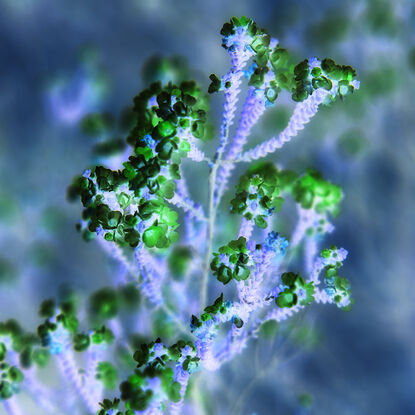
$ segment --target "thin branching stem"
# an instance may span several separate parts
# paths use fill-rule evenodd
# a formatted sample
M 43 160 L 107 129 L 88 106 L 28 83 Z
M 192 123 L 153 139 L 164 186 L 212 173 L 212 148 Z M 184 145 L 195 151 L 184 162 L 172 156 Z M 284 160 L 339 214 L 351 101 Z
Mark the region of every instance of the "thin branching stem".
M 214 234 L 214 229 L 216 217 L 216 208 L 214 202 L 214 196 L 216 181 L 216 177 L 218 166 L 219 165 L 215 162 L 211 168 L 209 178 L 209 199 L 208 222 L 208 233 L 206 254 L 204 264 L 204 268 L 202 280 L 201 301 L 201 305 L 203 309 L 206 305 L 208 284 L 208 278 L 210 265 L 210 258 L 212 253 L 212 249 Z

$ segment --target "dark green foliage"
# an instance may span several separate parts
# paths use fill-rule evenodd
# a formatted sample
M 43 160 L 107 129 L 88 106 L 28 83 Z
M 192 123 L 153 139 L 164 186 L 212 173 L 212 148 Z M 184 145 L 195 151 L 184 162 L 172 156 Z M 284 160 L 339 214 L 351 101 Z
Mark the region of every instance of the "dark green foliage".
M 148 406 L 152 397 L 153 393 L 150 389 L 144 390 L 140 387 L 143 381 L 142 377 L 136 374 L 129 377 L 127 381 L 121 383 L 120 388 L 121 394 L 121 398 L 125 403 L 126 408 L 130 409 L 133 411 L 141 411 L 145 410 Z
M 214 258 L 210 265 L 211 269 L 218 280 L 224 284 L 229 283 L 233 278 L 238 281 L 245 280 L 250 276 L 248 251 L 246 247 L 246 240 L 243 236 L 237 240 L 233 240 L 226 245 L 219 248 L 219 253 L 213 253 Z
M 5 258 L 0 258 L 0 284 L 3 283 L 8 283 L 14 281 L 17 277 L 18 273 L 16 265 L 12 263 L 9 259 Z
M 267 72 L 268 72 L 268 68 L 266 67 L 257 67 L 251 76 L 248 84 L 257 88 L 261 87 L 264 82 L 264 77 Z
M 0 401 L 8 399 L 12 397 L 15 393 L 19 391 L 19 384 L 24 380 L 24 376 L 22 372 L 19 368 L 15 366 L 11 366 L 7 363 L 0 361 Z
M 251 19 L 247 18 L 243 16 L 239 18 L 233 16 L 230 21 L 224 24 L 221 30 L 220 34 L 226 38 L 235 33 L 235 28 L 241 27 L 245 27 L 247 31 L 251 36 L 260 35 L 264 33 L 264 29 L 259 29 L 256 23 Z M 225 44 L 222 44 L 223 47 L 227 48 Z M 225 41 L 227 39 L 224 39 L 224 43 Z
M 173 83 L 179 83 L 185 79 L 189 79 L 190 73 L 186 60 L 180 56 L 163 57 L 158 55 L 150 57 L 144 64 L 141 72 L 142 74 L 143 83 L 147 85 L 153 82 L 160 81 L 164 83 L 172 82 Z
M 97 143 L 92 149 L 92 153 L 96 156 L 103 157 L 109 157 L 115 154 L 120 154 L 125 150 L 127 146 L 125 140 L 118 138 L 114 138 Z
M 278 330 L 278 323 L 274 320 L 268 320 L 261 325 L 260 331 L 263 336 L 268 339 L 272 339 L 276 334 Z
M 400 29 L 401 21 L 395 10 L 394 3 L 387 0 L 368 0 L 366 3 L 367 5 L 365 13 L 365 22 L 372 31 L 377 35 L 385 35 L 390 37 L 394 37 Z M 408 14 L 409 10 L 407 10 Z
M 291 90 L 293 82 L 292 65 L 291 59 L 287 51 L 278 45 L 271 49 L 270 44 L 270 36 L 264 29 L 260 29 L 253 20 L 242 17 L 240 19 L 233 17 L 229 23 L 225 23 L 222 29 L 221 33 L 224 37 L 222 45 L 227 49 L 232 50 L 233 45 L 227 46 L 235 33 L 235 28 L 244 27 L 251 39 L 249 46 L 254 53 L 255 68 L 250 77 L 248 84 L 257 88 L 261 88 L 264 82 L 264 76 L 270 70 L 274 71 L 275 79 L 266 92 L 266 96 L 269 102 L 273 103 L 276 99 L 281 89 Z M 216 82 L 212 82 L 210 88 L 212 92 L 218 90 L 219 84 L 215 78 Z
M 122 306 L 128 309 L 137 309 L 141 303 L 141 299 L 140 292 L 137 286 L 133 284 L 129 284 L 118 287 L 118 295 Z
M 312 40 L 313 44 L 320 46 L 328 44 L 333 44 L 333 47 L 338 42 L 342 41 L 349 31 L 352 23 L 349 17 L 336 11 L 336 13 L 331 12 L 324 14 L 324 18 L 313 25 L 306 31 L 307 37 Z
M 182 279 L 186 272 L 189 263 L 193 256 L 191 248 L 187 246 L 176 246 L 172 251 L 168 259 L 168 265 L 173 277 L 176 279 Z
M 356 157 L 362 155 L 369 146 L 369 143 L 363 132 L 357 129 L 350 129 L 343 133 L 338 139 L 338 145 L 341 152 L 346 155 L 350 157 Z
M 0 400 L 5 400 L 11 398 L 13 395 L 13 389 L 11 384 L 10 383 L 10 382 L 2 380 L 1 382 L 0 380 Z
M 114 389 L 117 387 L 118 375 L 117 369 L 109 362 L 100 362 L 97 367 L 96 379 L 100 380 L 103 384 L 106 389 Z
M 6 355 L 7 353 L 7 349 L 5 344 L 4 343 L 0 343 L 0 362 L 4 360 L 5 360 Z
M 345 311 L 349 311 L 354 301 L 351 297 L 351 290 L 350 283 L 347 278 L 340 277 L 337 272 L 338 268 L 343 264 L 337 263 L 334 265 L 329 265 L 325 267 L 324 274 L 324 287 L 325 291 L 329 297 L 333 298 L 334 302 Z
M 111 343 L 114 339 L 114 335 L 112 331 L 103 325 L 101 328 L 97 329 L 94 330 L 91 337 L 92 343 L 95 344 Z
M 204 322 L 214 318 L 215 315 L 219 313 L 224 314 L 227 309 L 227 304 L 224 303 L 223 298 L 223 292 L 221 294 L 214 302 L 214 303 L 205 307 L 203 315 L 201 313 L 200 319 L 192 314 L 191 323 L 191 330 L 193 331 L 203 326 Z
M 124 164 L 124 170 L 113 171 L 102 166 L 95 167 L 82 176 L 76 177 L 68 190 L 68 198 L 73 200 L 79 197 L 84 207 L 83 216 L 84 226 L 79 226 L 85 238 L 90 239 L 91 235 L 102 229 L 105 240 L 125 246 L 136 247 L 142 238 L 143 243 L 148 247 L 166 248 L 178 238 L 174 231 L 177 227 L 177 214 L 167 207 L 165 200 L 173 198 L 175 190 L 175 180 L 180 178 L 179 169 L 180 160 L 190 149 L 190 143 L 179 136 L 178 129 L 187 129 L 195 138 L 204 139 L 206 134 L 206 112 L 208 108 L 206 98 L 195 82 L 183 82 L 178 86 L 170 84 L 163 88 L 160 83 L 155 83 L 135 97 L 134 102 L 135 125 L 130 132 L 127 141 L 132 147 L 132 154 Z M 150 221 L 143 233 L 138 231 L 139 222 Z M 120 208 L 114 208 L 114 194 Z M 111 203 L 106 201 L 107 196 L 111 198 Z
M 45 321 L 45 322 L 37 327 L 37 334 L 41 341 L 43 347 L 44 346 L 48 346 L 50 342 L 49 332 L 51 331 L 55 331 L 57 328 L 57 324 L 53 323 L 48 320 Z
M 237 317 L 233 317 L 233 323 L 237 328 L 241 328 L 242 327 L 244 323 L 243 320 Z
M 73 341 L 74 350 L 78 352 L 80 352 L 84 351 L 90 346 L 91 340 L 89 335 L 83 333 L 79 333 L 74 336 Z
M 15 382 L 19 383 L 23 381 L 24 377 L 24 376 L 20 369 L 15 366 L 11 366 L 8 371 L 8 378 L 9 378 L 11 382 Z
M 56 321 L 61 324 L 66 329 L 71 333 L 75 333 L 78 327 L 79 322 L 76 316 L 68 313 L 69 314 L 61 313 L 56 317 Z
M 46 366 L 49 361 L 50 355 L 48 351 L 44 349 L 36 349 L 35 351 L 34 349 L 32 356 L 33 360 L 38 366 L 42 368 Z
M 42 317 L 47 318 L 51 318 L 55 313 L 56 307 L 55 302 L 53 299 L 49 299 L 42 302 L 39 309 L 39 315 Z
M 108 399 L 104 399 L 103 402 L 99 403 L 100 407 L 104 408 L 100 410 L 97 413 L 97 415 L 132 415 L 135 413 L 132 411 L 128 410 L 124 412 L 120 411 L 115 412 L 113 411 L 117 410 L 120 403 L 120 399 L 116 398 L 115 397 L 112 401 Z
M 337 88 L 335 94 L 341 98 L 354 92 L 354 87 L 350 84 L 356 77 L 356 71 L 350 66 L 336 64 L 333 59 L 322 59 L 320 64 L 314 65 L 312 70 L 307 59 L 296 65 L 294 69 L 294 78 L 295 86 L 292 91 L 292 99 L 297 102 L 306 100 L 315 90 L 321 88 L 331 92 L 334 82 L 336 82 Z
M 195 82 L 175 81 L 164 86 L 159 82 L 153 83 L 134 98 L 133 116 L 128 118 L 131 128 L 126 141 L 131 148 L 130 155 L 118 171 L 97 165 L 76 178 L 68 190 L 69 199 L 80 199 L 83 205 L 82 222 L 78 227 L 86 240 L 95 235 L 124 248 L 135 248 L 138 261 L 142 247 L 164 249 L 157 255 L 167 260 L 173 278 L 181 279 L 186 273 L 193 254 L 191 247 L 181 246 L 168 250 L 177 239 L 178 214 L 167 206 L 169 201 L 175 203 L 176 181 L 180 179 L 180 161 L 192 150 L 193 139 L 206 140 L 210 133 L 207 117 L 207 99 Z M 338 65 L 329 58 L 321 62 L 304 60 L 295 66 L 287 50 L 271 41 L 271 37 L 250 19 L 234 17 L 222 27 L 223 45 L 232 55 L 235 72 L 236 50 L 241 47 L 253 56 L 254 64 L 244 73 L 254 93 L 266 107 L 273 104 L 282 90 L 291 91 L 294 101 L 304 101 L 318 89 L 330 91 L 332 97 L 344 97 L 354 91 L 355 70 L 351 67 Z M 267 228 L 268 217 L 281 209 L 283 192 L 290 193 L 302 209 L 314 209 L 318 214 L 337 213 L 342 194 L 340 188 L 325 181 L 319 173 L 309 169 L 302 177 L 291 171 L 280 171 L 271 163 L 259 163 L 252 167 L 240 179 L 235 197 L 231 203 L 231 212 L 240 214 L 261 228 Z M 178 402 L 182 399 L 180 383 L 174 380 L 173 370 L 196 371 L 200 362 L 193 342 L 181 340 L 169 347 L 164 346 L 159 338 L 150 343 L 143 337 L 132 357 L 137 364 L 133 374 L 120 384 L 121 399 L 103 400 L 98 415 L 129 415 L 149 408 L 151 401 L 159 398 L 158 391 L 150 389 L 155 377 L 168 401 Z M 132 307 L 139 302 L 140 296 L 131 287 L 125 290 L 104 288 L 91 295 L 89 307 L 95 330 L 80 334 L 74 310 L 62 307 L 55 321 L 55 304 L 47 300 L 41 305 L 40 314 L 47 319 L 38 329 L 38 335 L 46 347 L 52 334 L 60 325 L 70 333 L 73 348 L 79 352 L 113 340 L 114 334 L 101 324 L 117 315 L 125 298 Z M 285 252 L 287 241 L 270 231 L 263 252 L 261 246 L 250 243 L 243 237 L 229 242 L 214 253 L 210 266 L 215 277 L 224 284 L 248 279 L 259 258 L 269 259 L 266 255 L 279 250 Z M 210 336 L 222 321 L 233 324 L 232 332 L 247 323 L 237 314 L 229 315 L 232 303 L 224 302 L 222 294 L 198 316 L 192 315 L 190 329 L 200 341 L 206 333 Z M 314 285 L 296 273 L 288 272 L 281 276 L 282 281 L 275 299 L 277 306 L 283 308 L 310 305 L 314 300 Z M 336 276 L 336 266 L 326 266 L 325 287 L 338 305 L 350 294 L 346 280 Z M 160 308 L 148 319 L 154 331 L 171 337 L 171 314 L 178 310 Z M 117 369 L 109 362 L 99 362 L 96 377 L 110 390 L 117 384 Z M 208 93 L 232 89 L 234 81 L 211 74 Z M 92 115 L 83 120 L 84 126 L 92 134 L 101 134 L 106 124 L 102 118 Z M 109 155 L 124 148 L 121 139 L 101 143 L 95 148 L 96 153 Z M 170 67 L 161 60 L 154 60 L 147 68 L 146 77 L 153 77 L 158 70 L 166 77 Z M 26 347 L 28 357 L 34 355 L 35 346 Z M 331 258 L 332 251 L 324 250 L 321 258 Z M 275 334 L 275 326 L 262 329 Z M 243 32 L 242 41 L 236 35 L 241 27 Z M 6 353 L 0 346 L 0 357 Z M 164 402 L 160 402 L 162 409 L 166 409 Z M 124 357 L 127 366 L 132 364 Z M 17 372 L 13 379 L 20 379 Z M 265 301 L 274 299 L 271 295 Z
M 192 355 L 188 354 L 183 362 L 183 369 L 190 372 L 195 370 L 198 364 L 199 360 L 195 355 L 196 350 L 193 343 L 180 340 L 175 344 L 167 348 L 162 344 L 159 338 L 148 344 L 142 344 L 134 354 L 134 359 L 137 363 L 137 368 L 134 373 L 125 381 L 120 384 L 121 398 L 125 403 L 125 408 L 137 411 L 141 411 L 146 409 L 153 395 L 152 391 L 148 389 L 143 389 L 147 378 L 159 377 L 162 388 L 171 402 L 177 402 L 181 399 L 180 390 L 180 384 L 173 379 L 173 370 L 171 364 L 176 365 L 178 361 L 182 358 L 182 352 L 185 347 L 189 347 L 193 351 Z
M 209 77 L 211 81 L 211 84 L 209 85 L 208 92 L 211 93 L 217 92 L 220 90 L 221 86 L 221 81 L 215 74 L 211 74 Z
M 363 80 L 364 82 L 363 91 L 365 91 L 370 99 L 377 99 L 381 97 L 385 97 L 393 93 L 397 88 L 402 81 L 399 68 L 393 65 L 389 64 L 385 64 L 381 66 L 370 71 L 364 76 Z
M 95 292 L 90 296 L 89 301 L 89 310 L 93 317 L 104 320 L 110 319 L 114 317 L 118 314 L 119 306 L 119 301 L 118 296 L 116 290 L 110 287 L 105 287 Z
M 96 113 L 92 114 L 89 114 L 83 117 L 80 124 L 82 131 L 86 134 L 93 137 L 98 137 L 103 135 L 109 131 L 113 126 L 114 121 L 111 115 L 107 113 Z
M 294 199 L 301 204 L 302 208 L 307 209 L 314 208 L 317 212 L 322 213 L 327 211 L 334 215 L 339 214 L 339 205 L 342 198 L 342 193 L 341 188 L 323 179 L 322 174 L 312 169 L 308 169 L 305 174 L 296 181 L 292 189 Z
M 278 307 L 282 308 L 286 307 L 290 308 L 298 304 L 304 306 L 311 304 L 314 300 L 313 294 L 314 292 L 314 287 L 312 282 L 306 283 L 304 279 L 300 274 L 296 274 L 291 272 L 283 273 L 281 277 L 283 287 L 283 291 L 279 293 L 275 300 Z
M 279 174 L 277 168 L 271 163 L 263 162 L 265 163 L 259 163 L 250 168 L 247 173 L 242 175 L 236 188 L 237 193 L 235 197 L 231 202 L 230 212 L 242 214 L 247 220 L 254 220 L 258 227 L 265 228 L 267 224 L 266 218 L 276 211 L 280 210 L 283 200 L 279 195 Z
M 313 396 L 309 394 L 305 393 L 303 393 L 298 397 L 298 401 L 301 406 L 305 408 L 310 408 L 313 402 Z
M 25 369 L 31 367 L 33 360 L 33 350 L 38 346 L 39 342 L 35 334 L 28 332 L 24 332 L 16 320 L 9 320 L 8 321 L 0 323 L 0 338 L 3 336 L 10 336 L 11 343 L 9 348 L 18 354 L 18 358 L 20 367 Z M 4 343 L 0 342 L 0 362 L 6 359 L 7 348 Z
M 13 338 L 15 338 L 23 334 L 23 330 L 20 325 L 17 321 L 13 319 L 10 319 L 4 322 L 0 322 L 0 335 L 9 335 Z
M 415 71 L 415 47 L 413 47 L 409 50 L 408 55 L 408 63 L 410 68 L 414 73 Z

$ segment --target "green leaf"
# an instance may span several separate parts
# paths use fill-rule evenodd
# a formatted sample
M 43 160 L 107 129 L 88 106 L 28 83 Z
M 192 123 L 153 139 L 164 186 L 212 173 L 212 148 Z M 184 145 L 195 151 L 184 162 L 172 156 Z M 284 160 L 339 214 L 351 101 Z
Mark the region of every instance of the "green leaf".
M 7 353 L 7 349 L 5 344 L 0 342 L 0 362 L 4 360 L 5 360 L 6 355 Z
M 13 390 L 12 386 L 9 382 L 5 381 L 0 381 L 0 400 L 5 400 L 11 398 L 13 395 Z
M 90 343 L 90 339 L 89 335 L 81 333 L 79 333 L 75 335 L 73 340 L 74 348 L 75 351 L 80 352 L 84 351 L 89 347 Z
M 267 222 L 264 217 L 265 216 L 260 215 L 255 217 L 255 224 L 260 228 L 265 229 L 267 226 Z
M 236 265 L 235 270 L 233 276 L 237 281 L 244 280 L 246 280 L 250 275 L 250 269 L 243 265 Z
M 40 304 L 39 313 L 40 316 L 46 318 L 50 318 L 54 316 L 55 314 L 56 307 L 55 302 L 53 299 L 49 299 L 44 301 Z
M 118 298 L 117 293 L 112 287 L 105 287 L 95 292 L 90 296 L 89 301 L 89 311 L 93 316 L 103 320 L 114 318 L 118 314 L 119 306 L 119 302 Z
M 146 246 L 146 247 L 150 248 L 154 247 L 159 244 L 159 240 L 160 242 L 164 236 L 164 232 L 163 231 L 160 227 L 156 226 L 152 226 L 146 230 L 143 235 L 143 241 Z
M 24 376 L 21 370 L 15 366 L 11 366 L 8 371 L 8 376 L 12 383 L 19 383 L 23 381 L 24 377 Z
M 216 75 L 212 73 L 209 77 L 210 81 L 211 79 L 211 84 L 210 84 L 208 89 L 208 93 L 214 93 L 219 91 L 221 87 L 221 81 Z
M 173 198 L 176 187 L 176 185 L 174 181 L 172 180 L 168 180 L 161 185 L 160 188 L 159 192 L 160 196 L 167 198 L 165 199 L 169 199 Z
M 33 352 L 33 359 L 36 364 L 40 367 L 42 368 L 46 366 L 49 361 L 50 357 L 48 350 L 42 349 L 38 349 Z
M 97 370 L 96 379 L 100 380 L 104 385 L 105 389 L 116 389 L 118 385 L 117 386 L 118 380 L 118 373 L 116 368 L 108 361 L 99 362 L 97 366 Z
M 110 114 L 101 113 L 103 114 L 96 113 L 94 114 L 89 114 L 83 117 L 80 123 L 81 128 L 82 132 L 92 137 L 98 137 L 103 135 L 111 129 L 113 125 L 113 120 Z
M 173 382 L 170 388 L 168 393 L 169 399 L 173 402 L 179 402 L 181 399 L 180 390 L 181 392 L 181 386 L 179 382 Z
M 233 274 L 231 269 L 223 265 L 219 270 L 217 277 L 218 281 L 222 282 L 225 285 L 231 281 Z
M 121 208 L 124 209 L 129 205 L 130 201 L 130 196 L 127 194 L 123 192 L 122 192 L 118 194 L 117 195 L 117 200 Z
M 178 216 L 177 212 L 166 207 L 161 210 L 160 215 L 160 222 L 161 222 L 169 226 L 175 226 L 177 223 Z
M 280 293 L 276 299 L 276 303 L 278 307 L 282 308 L 287 307 L 285 308 L 290 308 L 297 303 L 297 298 L 296 294 L 291 293 L 289 290 L 285 290 L 285 291 Z
M 233 317 L 233 323 L 237 328 L 241 328 L 242 327 L 244 323 L 243 320 L 237 317 Z
M 161 137 L 166 137 L 171 136 L 175 134 L 176 130 L 174 126 L 171 122 L 167 121 L 162 121 L 162 122 L 158 124 L 157 128 L 159 133 Z

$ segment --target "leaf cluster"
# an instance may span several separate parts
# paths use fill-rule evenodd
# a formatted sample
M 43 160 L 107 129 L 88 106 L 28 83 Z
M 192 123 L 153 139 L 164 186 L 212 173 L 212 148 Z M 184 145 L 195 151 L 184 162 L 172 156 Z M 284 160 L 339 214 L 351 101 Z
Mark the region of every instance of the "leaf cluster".
M 314 295 L 314 287 L 313 282 L 306 283 L 304 279 L 300 274 L 296 274 L 292 272 L 287 272 L 282 274 L 281 278 L 284 289 L 278 295 L 275 300 L 278 307 L 283 308 L 285 307 L 290 308 L 298 304 L 304 306 L 311 304 L 314 300 L 313 293 Z
M 249 261 L 249 257 L 248 250 L 246 246 L 246 238 L 241 236 L 238 240 L 232 240 L 226 245 L 219 248 L 219 252 L 213 254 L 214 257 L 210 265 L 211 269 L 218 280 L 224 284 L 228 284 L 233 279 L 238 281 L 245 280 L 250 276 Z

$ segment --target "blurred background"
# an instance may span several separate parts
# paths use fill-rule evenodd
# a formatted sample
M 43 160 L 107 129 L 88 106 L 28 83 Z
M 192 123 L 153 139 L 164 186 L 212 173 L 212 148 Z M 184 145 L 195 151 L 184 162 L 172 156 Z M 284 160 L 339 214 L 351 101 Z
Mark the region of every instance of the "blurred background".
M 326 241 L 345 247 L 350 253 L 342 271 L 351 281 L 356 305 L 347 314 L 334 307 L 317 307 L 293 323 L 296 328 L 267 326 L 262 335 L 268 340 L 254 343 L 232 363 L 225 366 L 214 383 L 203 380 L 212 397 L 205 404 L 207 414 L 279 414 L 415 414 L 415 310 L 413 278 L 415 263 L 415 177 L 413 170 L 415 159 L 414 121 L 415 61 L 415 3 L 410 0 L 207 0 L 141 0 L 52 2 L 44 0 L 1 0 L 0 9 L 0 321 L 14 317 L 32 329 L 39 323 L 36 313 L 40 300 L 55 295 L 63 282 L 86 294 L 111 282 L 111 262 L 95 243 L 86 244 L 74 228 L 80 216 L 80 204 L 68 204 L 65 192 L 73 177 L 94 162 L 97 143 L 80 129 L 79 122 L 89 112 L 108 112 L 116 118 L 156 73 L 148 60 L 153 56 L 176 57 L 161 75 L 193 77 L 207 88 L 209 73 L 224 74 L 229 70 L 229 59 L 222 46 L 219 32 L 224 22 L 234 15 L 248 15 L 300 59 L 315 56 L 354 66 L 361 82 L 361 91 L 320 111 L 305 130 L 271 160 L 298 171 L 310 165 L 322 171 L 329 180 L 342 186 L 345 194 L 341 215 L 334 222 L 336 230 Z M 272 136 L 285 126 L 293 106 L 284 99 L 266 114 L 254 133 L 252 143 Z M 213 115 L 219 121 L 222 102 L 219 95 L 211 99 Z M 195 197 L 202 200 L 200 176 L 192 184 Z M 122 123 L 115 124 L 112 135 L 122 138 Z

